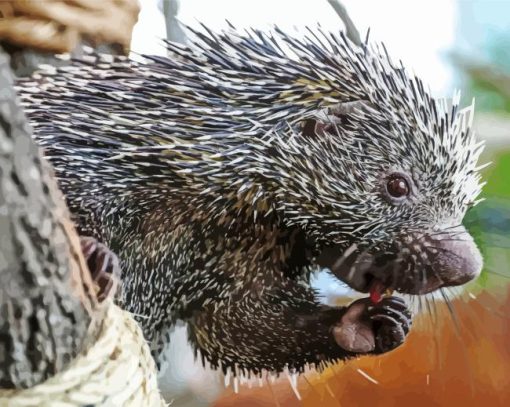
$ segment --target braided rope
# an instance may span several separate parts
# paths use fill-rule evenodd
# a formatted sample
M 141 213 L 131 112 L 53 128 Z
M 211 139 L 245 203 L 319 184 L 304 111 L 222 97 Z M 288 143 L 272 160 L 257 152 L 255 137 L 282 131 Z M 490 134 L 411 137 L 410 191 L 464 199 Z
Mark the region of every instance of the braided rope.
M 166 406 L 158 390 L 156 367 L 148 346 L 139 327 L 130 314 L 110 302 L 106 311 L 100 332 L 95 342 L 72 362 L 67 369 L 48 380 L 29 389 L 17 390 L 0 390 L 0 406 L 18 407 L 45 406 L 71 407 L 88 405 L 117 407 L 122 406 Z
M 35 1 L 19 0 L 1 0 L 0 5 L 0 39 L 7 42 L 23 47 L 27 47 L 43 51 L 59 53 L 72 51 L 78 44 L 82 38 L 91 41 L 96 44 L 104 43 L 113 44 L 120 44 L 125 50 L 129 49 L 131 38 L 132 29 L 136 22 L 140 8 L 137 0 L 39 0 Z

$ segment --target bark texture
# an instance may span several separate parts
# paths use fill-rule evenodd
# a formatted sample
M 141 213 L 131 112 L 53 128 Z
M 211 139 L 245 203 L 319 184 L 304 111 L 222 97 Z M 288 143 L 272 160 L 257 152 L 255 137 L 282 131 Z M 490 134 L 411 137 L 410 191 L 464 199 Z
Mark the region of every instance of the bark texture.
M 89 331 L 96 302 L 90 277 L 82 256 L 78 238 L 73 229 L 61 196 L 56 187 L 47 164 L 43 161 L 37 147 L 33 141 L 24 115 L 17 101 L 7 55 L 0 49 L 0 388 L 23 388 L 35 385 L 63 369 L 82 348 Z

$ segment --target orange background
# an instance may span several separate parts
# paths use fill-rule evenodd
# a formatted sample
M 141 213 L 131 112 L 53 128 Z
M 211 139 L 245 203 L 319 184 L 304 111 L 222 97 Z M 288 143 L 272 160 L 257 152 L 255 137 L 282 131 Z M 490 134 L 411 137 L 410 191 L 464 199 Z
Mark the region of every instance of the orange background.
M 436 301 L 437 311 L 436 316 L 424 312 L 416 318 L 411 332 L 405 344 L 391 353 L 378 357 L 365 357 L 330 367 L 321 375 L 309 373 L 299 379 L 298 387 L 302 400 L 298 401 L 287 378 L 278 379 L 275 383 L 250 389 L 242 385 L 237 395 L 230 389 L 216 402 L 215 407 L 251 406 L 255 407 L 276 406 L 286 407 L 295 406 L 324 407 L 355 406 L 482 406 L 510 406 L 510 351 L 509 347 L 510 331 L 508 320 L 510 313 L 510 290 L 505 289 L 500 292 L 494 290 L 482 292 L 474 299 L 465 295 L 452 301 L 454 319 L 445 304 Z M 376 384 L 361 373 L 368 375 Z

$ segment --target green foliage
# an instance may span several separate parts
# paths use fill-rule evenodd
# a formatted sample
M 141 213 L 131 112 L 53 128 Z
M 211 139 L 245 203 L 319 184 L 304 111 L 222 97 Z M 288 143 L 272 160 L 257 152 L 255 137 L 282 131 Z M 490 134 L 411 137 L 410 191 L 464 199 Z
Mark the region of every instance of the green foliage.
M 473 77 L 469 79 L 469 85 L 471 96 L 475 98 L 478 110 L 505 113 L 510 113 L 510 99 L 501 93 L 496 84 L 493 83 L 482 78 Z
M 499 113 L 510 113 L 510 31 L 497 33 L 497 35 L 491 36 L 489 41 L 481 48 L 482 55 L 475 58 L 471 56 L 458 58 L 454 58 L 459 69 L 464 72 L 465 80 L 465 85 L 469 99 L 475 97 L 477 104 L 477 110 L 482 111 L 487 111 Z
M 464 224 L 472 234 L 483 255 L 485 266 L 481 276 L 477 282 L 482 288 L 490 284 L 499 284 L 504 280 L 510 279 L 510 200 L 510 184 L 509 180 L 510 170 L 510 151 L 496 152 L 492 158 L 494 164 L 485 171 L 485 179 L 487 183 L 483 192 L 484 201 L 470 210 L 464 220 Z
M 510 182 L 509 178 L 510 174 L 510 151 L 498 152 L 493 158 L 494 164 L 486 170 L 486 174 L 487 184 L 484 188 L 484 196 L 489 198 L 494 197 L 506 198 L 510 199 Z

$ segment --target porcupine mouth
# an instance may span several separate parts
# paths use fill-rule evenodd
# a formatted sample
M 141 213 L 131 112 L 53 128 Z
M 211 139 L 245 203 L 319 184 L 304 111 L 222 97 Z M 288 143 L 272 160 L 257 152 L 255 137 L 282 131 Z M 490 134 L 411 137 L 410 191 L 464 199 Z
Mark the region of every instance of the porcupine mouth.
M 419 238 L 409 236 L 380 251 L 374 250 L 370 252 L 359 250 L 355 244 L 349 249 L 332 246 L 325 248 L 317 259 L 317 264 L 328 269 L 338 278 L 356 291 L 367 293 L 375 300 L 379 300 L 387 290 L 394 290 L 406 294 L 421 295 L 429 293 L 443 287 L 464 285 L 478 276 L 482 267 L 482 260 L 481 255 L 472 238 L 462 226 L 457 229 L 442 233 L 434 233 L 433 237 L 421 234 Z

